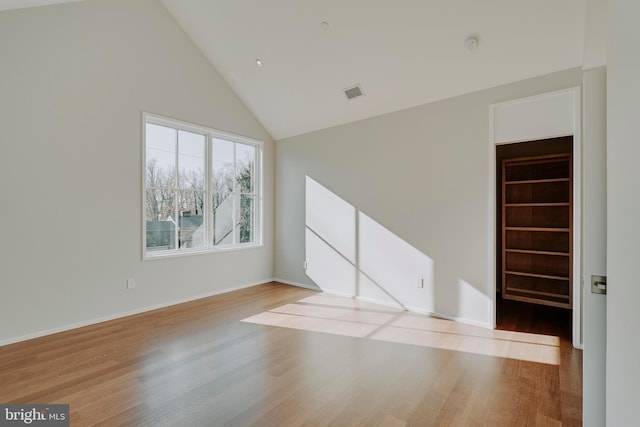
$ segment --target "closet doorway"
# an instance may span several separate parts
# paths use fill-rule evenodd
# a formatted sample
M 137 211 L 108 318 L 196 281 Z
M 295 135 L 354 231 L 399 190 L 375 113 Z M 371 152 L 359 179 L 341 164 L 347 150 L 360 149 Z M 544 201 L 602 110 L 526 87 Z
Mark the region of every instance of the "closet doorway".
M 573 281 L 573 136 L 568 136 L 496 146 L 496 293 L 496 324 L 499 329 L 519 330 L 525 332 L 562 336 L 571 342 L 572 335 Z

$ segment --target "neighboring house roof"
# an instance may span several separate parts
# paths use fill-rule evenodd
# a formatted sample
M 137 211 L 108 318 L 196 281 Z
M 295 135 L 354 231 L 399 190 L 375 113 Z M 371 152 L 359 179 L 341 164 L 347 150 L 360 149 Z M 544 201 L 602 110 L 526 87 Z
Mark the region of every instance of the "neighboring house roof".
M 179 221 L 178 221 L 180 229 L 189 228 L 199 228 L 203 223 L 203 215 L 191 215 L 189 216 L 183 216 L 179 217 Z

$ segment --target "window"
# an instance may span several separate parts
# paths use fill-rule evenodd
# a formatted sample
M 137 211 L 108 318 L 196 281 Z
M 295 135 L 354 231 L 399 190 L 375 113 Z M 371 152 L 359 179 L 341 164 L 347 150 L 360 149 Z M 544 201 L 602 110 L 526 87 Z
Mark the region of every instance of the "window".
M 156 116 L 144 114 L 144 254 L 145 258 L 166 255 L 192 253 L 228 248 L 253 246 L 261 244 L 260 216 L 262 203 L 260 191 L 261 173 L 262 143 L 255 140 Z

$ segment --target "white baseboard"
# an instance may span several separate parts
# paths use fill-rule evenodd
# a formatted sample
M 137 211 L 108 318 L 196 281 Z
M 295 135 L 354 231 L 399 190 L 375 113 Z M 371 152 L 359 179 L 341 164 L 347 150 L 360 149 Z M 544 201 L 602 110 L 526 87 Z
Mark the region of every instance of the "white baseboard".
M 293 286 L 295 286 L 312 290 L 320 291 L 322 290 L 318 287 L 314 285 L 304 284 L 305 283 L 295 282 L 291 281 L 277 278 L 272 278 L 271 281 L 277 282 Z
M 404 308 L 408 311 L 419 314 L 423 314 L 424 315 L 438 317 L 431 311 L 423 309 L 410 306 L 405 306 Z
M 408 308 L 401 305 L 397 303 L 393 303 L 388 301 L 378 300 L 374 298 L 359 296 L 357 296 L 354 298 L 360 301 L 372 303 L 388 307 L 395 308 L 403 310 L 408 310 Z
M 443 314 L 435 312 L 429 312 L 428 314 L 434 317 L 440 318 L 453 321 L 460 323 L 467 324 L 484 328 L 489 329 L 496 329 L 489 323 L 485 323 L 472 320 L 453 316 Z
M 326 294 L 338 296 L 347 298 L 356 299 L 358 298 L 352 294 L 337 291 L 329 290 L 325 290 L 321 289 L 321 293 L 322 292 Z
M 41 337 L 79 328 L 121 318 L 146 312 L 179 304 L 226 293 L 259 285 L 267 283 L 272 279 L 264 279 L 266 280 L 241 285 L 194 296 L 154 305 L 115 314 L 92 319 L 32 333 L 6 339 L 0 341 L 0 347 L 3 346 Z

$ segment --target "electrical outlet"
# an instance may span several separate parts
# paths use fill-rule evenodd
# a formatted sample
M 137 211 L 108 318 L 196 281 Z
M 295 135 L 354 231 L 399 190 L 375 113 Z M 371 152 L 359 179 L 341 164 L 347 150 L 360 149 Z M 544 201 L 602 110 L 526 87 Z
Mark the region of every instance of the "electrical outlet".
M 135 287 L 135 280 L 133 279 L 127 279 L 127 289 L 134 289 Z
M 419 284 L 418 283 L 418 288 L 424 288 L 424 278 L 421 278 Z

